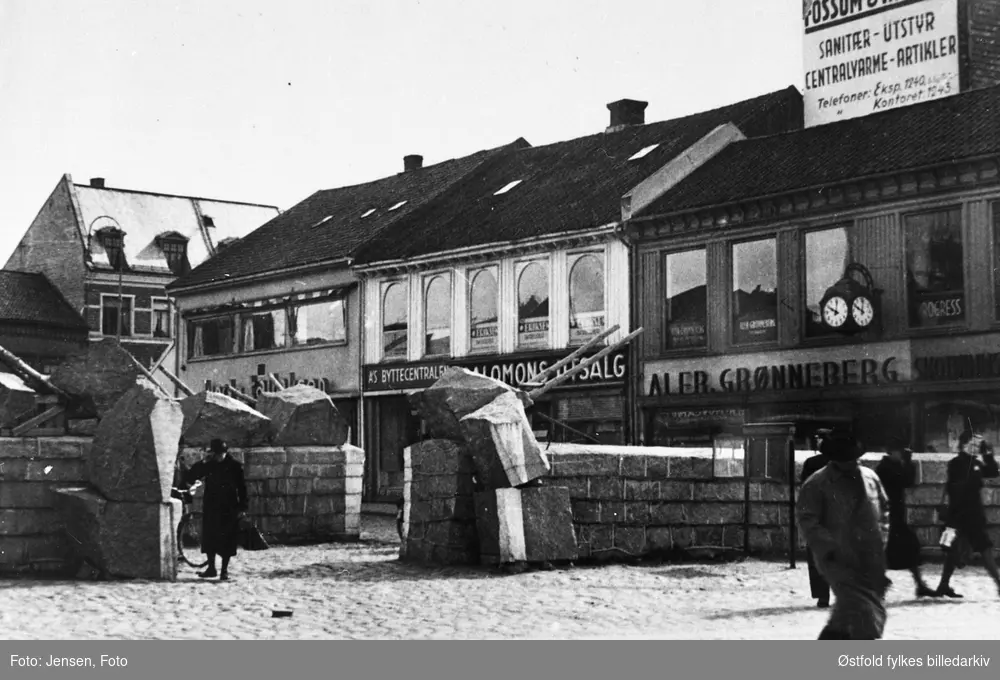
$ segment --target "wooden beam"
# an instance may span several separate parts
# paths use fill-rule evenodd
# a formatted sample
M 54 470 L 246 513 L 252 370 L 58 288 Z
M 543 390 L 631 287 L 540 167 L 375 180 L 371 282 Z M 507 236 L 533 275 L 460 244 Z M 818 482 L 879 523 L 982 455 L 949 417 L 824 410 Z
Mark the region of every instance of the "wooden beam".
M 13 436 L 18 437 L 42 424 L 47 422 L 65 412 L 65 407 L 61 405 L 57 405 L 48 409 L 42 413 L 15 427 L 12 431 Z
M 225 383 L 224 388 L 229 395 L 238 400 L 252 407 L 256 407 L 257 400 L 244 394 L 230 385 Z
M 154 363 L 150 369 L 150 373 L 155 374 L 161 364 L 166 358 L 169 353 L 175 345 L 175 341 L 172 339 L 170 343 L 167 347 L 161 354 L 158 360 Z
M 590 357 L 568 371 L 547 382 L 541 387 L 535 389 L 527 394 L 533 401 L 556 386 L 567 381 L 604 357 L 622 347 L 643 332 L 644 328 L 639 328 L 631 333 L 621 340 L 605 348 L 596 354 Z
M 69 401 L 71 396 L 52 384 L 48 378 L 37 371 L 4 347 L 0 346 L 0 360 L 5 364 L 30 387 L 37 391 L 55 394 Z
M 533 376 L 533 384 L 537 383 L 542 385 L 546 382 L 545 377 L 550 374 L 553 374 L 564 366 L 569 364 L 575 359 L 584 354 L 591 348 L 618 330 L 621 327 L 617 324 L 611 328 L 592 338 L 585 344 L 566 357 Z
M 193 396 L 194 392 L 176 376 L 169 371 L 161 364 L 158 369 L 163 373 L 187 396 Z
M 279 391 L 285 388 L 284 386 L 276 376 L 274 373 L 269 373 L 268 376 L 272 382 L 276 385 Z
M 169 397 L 171 396 L 163 386 L 159 384 L 154 376 L 146 367 L 142 365 L 140 361 L 123 347 L 121 348 L 131 359 L 135 365 L 151 382 L 163 395 Z

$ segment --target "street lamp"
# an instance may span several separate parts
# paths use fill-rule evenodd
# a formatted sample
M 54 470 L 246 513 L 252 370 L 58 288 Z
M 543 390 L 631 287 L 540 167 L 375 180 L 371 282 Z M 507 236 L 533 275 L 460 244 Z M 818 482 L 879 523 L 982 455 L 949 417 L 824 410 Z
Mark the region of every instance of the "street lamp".
M 91 222 L 90 231 L 93 235 L 93 226 L 99 220 L 107 220 L 113 225 L 100 228 L 97 232 L 101 244 L 107 254 L 110 266 L 118 272 L 118 303 L 116 329 L 116 338 L 120 344 L 123 310 L 123 271 L 125 266 L 124 245 L 124 238 L 126 234 L 121 228 L 120 224 L 112 217 L 103 215 L 96 218 Z

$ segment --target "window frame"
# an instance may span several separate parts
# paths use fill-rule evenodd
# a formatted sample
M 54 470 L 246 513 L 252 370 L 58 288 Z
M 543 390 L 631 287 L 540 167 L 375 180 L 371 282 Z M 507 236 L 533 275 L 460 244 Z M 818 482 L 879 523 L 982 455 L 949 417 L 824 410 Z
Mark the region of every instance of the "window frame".
M 660 256 L 660 265 L 662 269 L 662 288 L 660 292 L 661 328 L 661 351 L 665 354 L 702 353 L 707 351 L 710 343 L 712 319 L 709 312 L 711 279 L 709 269 L 709 243 L 702 243 L 701 245 L 693 244 L 661 251 Z M 668 340 L 669 334 L 669 323 L 667 314 L 669 274 L 668 260 L 671 255 L 676 255 L 701 251 L 704 257 L 705 299 L 705 343 L 697 346 L 673 348 L 669 346 Z
M 552 280 L 553 270 L 551 257 L 540 257 L 536 256 L 513 261 L 514 306 L 515 318 L 514 351 L 529 351 L 545 349 L 551 349 L 553 344 L 553 326 L 552 319 L 553 315 L 552 294 Z M 545 318 L 547 327 L 545 340 L 538 344 L 522 344 L 520 329 L 521 320 L 520 313 L 520 282 L 525 271 L 533 264 L 537 264 L 543 267 L 546 275 L 545 279 L 546 283 L 545 289 L 548 312 Z
M 501 289 L 500 275 L 501 269 L 499 264 L 495 263 L 470 269 L 466 274 L 468 282 L 467 302 L 468 312 L 467 322 L 468 326 L 467 351 L 468 355 L 480 355 L 499 354 L 501 345 L 500 340 L 500 325 L 501 303 L 500 293 Z M 486 272 L 492 273 L 493 280 L 495 307 L 494 305 L 495 319 L 494 324 L 496 332 L 493 338 L 493 347 L 476 349 L 473 345 L 472 333 L 474 328 L 473 315 L 473 295 L 475 283 L 480 274 Z
M 348 311 L 347 294 L 336 294 L 330 296 L 315 298 L 310 298 L 294 300 L 283 306 L 285 315 L 285 334 L 286 338 L 285 347 L 267 350 L 255 350 L 259 352 L 270 352 L 286 350 L 299 350 L 319 347 L 346 346 L 349 342 Z M 292 309 L 335 302 L 340 302 L 342 324 L 344 336 L 342 340 L 332 340 L 310 344 L 295 344 L 294 335 L 292 328 Z
M 451 270 L 441 270 L 426 274 L 421 277 L 421 309 L 422 315 L 421 356 L 428 358 L 452 356 L 454 349 L 454 325 L 453 321 L 454 301 L 453 276 Z M 448 352 L 432 353 L 429 350 L 428 306 L 428 295 L 431 285 L 439 278 L 444 279 L 447 289 L 448 315 L 447 319 L 448 341 Z
M 609 303 L 608 299 L 607 260 L 604 250 L 588 249 L 568 252 L 566 262 L 566 302 L 568 347 L 581 347 L 608 328 Z M 603 315 L 603 321 L 600 328 L 586 338 L 574 340 L 572 336 L 573 312 L 573 299 L 572 278 L 574 269 L 585 257 L 594 257 L 600 265 L 602 280 L 601 293 L 602 309 L 598 312 Z M 550 317 L 551 315 L 551 299 L 550 301 Z M 550 319 L 550 330 L 552 324 Z
M 382 362 L 406 362 L 409 358 L 409 349 L 412 321 L 410 317 L 410 286 L 407 278 L 394 278 L 380 282 L 378 315 L 379 321 L 379 355 Z M 385 313 L 386 307 L 385 302 L 389 291 L 396 285 L 400 285 L 403 295 L 406 325 L 405 329 L 405 335 L 406 341 L 401 355 L 386 355 L 385 332 Z
M 940 204 L 920 207 L 910 210 L 903 210 L 898 213 L 899 246 L 901 251 L 901 286 L 904 318 L 902 326 L 903 332 L 908 335 L 946 334 L 968 329 L 972 323 L 972 314 L 969 308 L 969 303 L 972 297 L 970 293 L 970 272 L 968 246 L 966 205 L 961 202 L 950 202 Z M 915 216 L 950 212 L 957 211 L 959 221 L 958 230 L 962 252 L 962 285 L 961 294 L 963 306 L 962 318 L 958 322 L 923 326 L 911 326 L 910 313 L 910 294 L 908 282 L 909 265 L 907 258 L 907 218 Z
M 759 348 L 772 348 L 778 345 L 781 339 L 780 311 L 782 262 L 780 260 L 779 233 L 772 231 L 764 233 L 726 241 L 726 257 L 728 264 L 727 279 L 728 283 L 726 296 L 727 302 L 727 344 L 731 348 L 743 351 L 753 351 Z M 735 248 L 740 245 L 771 240 L 774 246 L 775 261 L 774 278 L 774 290 L 776 298 L 775 311 L 775 338 L 756 342 L 737 342 L 737 334 L 736 311 L 734 298 L 736 292 L 736 259 Z
M 187 361 L 199 361 L 212 360 L 220 358 L 238 356 L 240 352 L 240 333 L 241 329 L 239 312 L 235 311 L 224 313 L 212 313 L 198 314 L 185 319 L 185 337 L 186 349 L 185 353 Z M 195 325 L 209 321 L 223 319 L 229 318 L 233 336 L 230 343 L 230 351 L 226 353 L 212 354 L 203 354 L 199 356 L 193 356 L 193 334 Z
M 174 336 L 174 311 L 170 298 L 161 296 L 151 296 L 150 308 L 151 314 L 150 333 L 151 337 L 159 339 L 172 339 Z M 157 309 L 156 304 L 158 301 L 166 304 L 167 320 L 167 335 L 156 335 L 156 319 Z
M 798 229 L 799 239 L 801 269 L 799 276 L 801 294 L 800 299 L 801 310 L 799 320 L 800 324 L 799 343 L 806 346 L 819 345 L 832 345 L 849 344 L 857 342 L 857 337 L 843 334 L 832 330 L 828 333 L 817 335 L 808 335 L 808 326 L 809 312 L 808 287 L 807 244 L 806 239 L 808 234 L 836 229 L 861 229 L 856 219 L 806 227 Z M 830 285 L 835 285 L 843 275 L 842 271 L 837 280 Z
M 280 351 L 292 349 L 289 327 L 288 303 L 280 305 L 266 305 L 250 309 L 241 310 L 235 314 L 237 321 L 236 333 L 238 334 L 236 354 L 246 355 Z M 278 310 L 285 315 L 284 346 L 267 349 L 246 349 L 244 345 L 245 336 L 243 326 L 244 320 L 255 316 L 273 312 Z
M 120 337 L 135 337 L 135 294 L 123 294 L 119 296 L 118 294 L 101 293 L 100 306 L 100 316 L 99 331 L 102 336 L 107 337 L 117 337 L 117 331 L 109 334 L 104 332 L 105 298 L 113 299 L 117 303 L 119 298 L 123 301 L 128 300 L 129 309 L 128 328 L 126 333 L 124 327 Z

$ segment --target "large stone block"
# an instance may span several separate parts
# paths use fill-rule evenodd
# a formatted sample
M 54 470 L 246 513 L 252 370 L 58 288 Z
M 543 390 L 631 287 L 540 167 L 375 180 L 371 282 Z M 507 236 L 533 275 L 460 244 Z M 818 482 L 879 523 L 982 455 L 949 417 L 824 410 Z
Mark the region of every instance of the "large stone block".
M 176 499 L 160 502 L 118 502 L 105 499 L 94 488 L 78 487 L 55 490 L 53 496 L 54 504 L 65 522 L 65 531 L 77 556 L 88 561 L 107 576 L 112 577 L 175 580 L 177 571 L 176 528 L 181 516 L 182 504 Z
M 308 446 L 312 445 L 339 446 L 347 442 L 349 425 L 325 392 L 309 385 L 300 384 L 275 392 L 261 394 L 257 404 L 259 411 L 271 420 L 273 442 L 279 446 Z
M 183 413 L 182 437 L 186 446 L 207 447 L 213 439 L 221 439 L 231 446 L 246 445 L 260 440 L 270 424 L 269 419 L 261 413 L 235 398 L 214 391 L 203 391 L 187 397 L 180 402 Z
M 445 370 L 441 377 L 430 387 L 409 397 L 410 404 L 424 421 L 431 436 L 460 441 L 464 439 L 459 423 L 463 417 L 476 411 L 490 403 L 499 395 L 508 393 L 514 396 L 525 406 L 530 406 L 531 402 L 525 393 L 499 381 L 462 368 L 452 367 Z
M 169 499 L 183 422 L 182 408 L 177 401 L 164 396 L 147 381 L 141 380 L 118 401 L 115 409 L 103 418 L 98 428 L 87 462 L 88 479 L 107 499 L 117 501 L 161 502 Z
M 21 422 L 30 418 L 37 412 L 36 401 L 36 393 L 29 387 L 16 375 L 10 373 L 0 372 L 0 428 L 12 428 Z
M 468 474 L 473 472 L 471 459 L 462 446 L 458 443 L 450 440 L 440 439 L 433 439 L 415 443 L 409 447 L 409 465 L 414 475 Z
M 579 554 L 574 530 L 568 489 L 557 487 L 536 487 L 520 489 L 498 489 L 475 494 L 476 508 L 476 523 L 482 560 L 486 563 L 540 562 L 578 559 Z
M 110 338 L 91 343 L 86 347 L 69 355 L 52 373 L 50 377 L 52 384 L 73 396 L 76 402 L 70 413 L 77 417 L 104 417 L 126 393 L 134 387 L 141 374 L 130 354 L 114 339 Z
M 536 440 L 522 403 L 512 392 L 506 392 L 497 396 L 493 401 L 474 412 L 461 418 L 460 425 L 478 480 L 488 488 L 517 487 L 548 475 L 551 467 L 548 459 Z

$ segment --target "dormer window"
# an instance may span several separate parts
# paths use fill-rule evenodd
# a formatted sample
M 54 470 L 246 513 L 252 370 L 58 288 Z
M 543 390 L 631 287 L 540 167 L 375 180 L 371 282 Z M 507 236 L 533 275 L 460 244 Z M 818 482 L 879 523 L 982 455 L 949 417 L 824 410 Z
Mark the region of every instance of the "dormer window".
M 107 256 L 108 263 L 114 270 L 121 270 L 127 267 L 124 251 L 124 240 L 125 232 L 115 227 L 105 227 L 98 230 L 95 234 L 100 245 L 104 250 Z
M 157 237 L 157 245 L 163 254 L 172 273 L 178 276 L 185 274 L 191 269 L 187 257 L 187 247 L 188 239 L 176 232 L 170 232 Z

